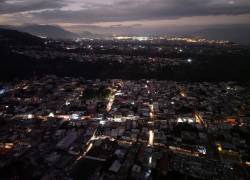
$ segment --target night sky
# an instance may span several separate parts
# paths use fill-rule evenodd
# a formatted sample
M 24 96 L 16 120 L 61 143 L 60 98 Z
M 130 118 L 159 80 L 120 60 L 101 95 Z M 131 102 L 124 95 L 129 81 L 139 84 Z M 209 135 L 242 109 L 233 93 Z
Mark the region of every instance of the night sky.
M 150 31 L 162 31 L 162 29 L 168 29 L 172 30 L 177 29 L 180 27 L 183 29 L 191 27 L 236 24 L 250 24 L 250 0 L 0 0 L 0 24 L 6 24 L 15 25 L 31 23 L 36 24 L 52 24 L 59 25 L 71 31 L 79 32 L 86 29 L 89 30 L 96 30 L 104 28 L 109 29 L 114 29 L 127 31 L 131 31 L 135 30 L 139 32 Z

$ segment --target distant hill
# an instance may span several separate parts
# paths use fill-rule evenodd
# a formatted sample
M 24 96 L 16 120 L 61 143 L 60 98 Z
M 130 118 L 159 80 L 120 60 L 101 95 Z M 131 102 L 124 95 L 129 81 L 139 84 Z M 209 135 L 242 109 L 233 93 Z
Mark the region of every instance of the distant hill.
M 52 38 L 53 39 L 74 39 L 80 36 L 76 34 L 71 32 L 67 31 L 64 29 L 58 26 L 50 25 L 39 25 L 33 24 L 31 25 L 13 26 L 2 26 L 2 27 L 10 29 L 12 29 L 20 31 L 29 33 L 36 36 Z
M 223 26 L 218 26 L 207 28 L 205 28 L 199 31 L 194 33 L 194 35 L 196 35 L 204 37 L 209 39 L 222 40 L 227 40 L 238 43 L 246 44 L 250 44 L 250 25 L 227 25 Z
M 16 31 L 18 30 L 12 30 L 8 29 L 0 28 L 0 46 L 4 46 L 11 45 L 11 46 L 16 45 L 41 45 L 43 44 L 43 40 L 40 38 L 27 33 Z

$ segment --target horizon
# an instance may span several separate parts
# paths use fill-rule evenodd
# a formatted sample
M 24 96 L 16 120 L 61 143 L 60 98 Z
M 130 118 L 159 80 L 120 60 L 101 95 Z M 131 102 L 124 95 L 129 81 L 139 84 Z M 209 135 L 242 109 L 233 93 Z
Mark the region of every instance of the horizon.
M 159 37 L 163 36 L 165 37 L 196 38 L 210 40 L 220 41 L 224 41 L 246 45 L 250 45 L 250 35 L 249 33 L 250 29 L 250 25 L 243 24 L 231 25 L 195 26 L 182 27 L 178 27 L 178 29 L 169 28 L 156 31 L 152 29 L 142 32 L 138 29 L 130 30 L 130 28 L 125 28 L 121 26 L 113 27 L 98 27 L 92 26 L 92 28 L 85 28 L 80 31 L 71 31 L 71 29 L 68 29 L 55 24 L 42 24 L 26 23 L 28 24 L 14 25 L 0 25 L 0 28 L 9 29 L 15 30 L 28 33 L 36 36 L 44 38 L 45 37 L 55 39 L 63 39 L 74 40 L 77 38 L 106 39 L 106 38 L 122 36 L 120 37 L 131 37 L 135 36 L 140 37 Z

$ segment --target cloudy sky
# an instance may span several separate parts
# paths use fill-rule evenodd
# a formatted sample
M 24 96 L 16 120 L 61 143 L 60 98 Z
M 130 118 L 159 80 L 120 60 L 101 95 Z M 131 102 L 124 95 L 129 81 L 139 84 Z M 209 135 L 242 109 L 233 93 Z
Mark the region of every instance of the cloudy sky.
M 167 29 L 165 28 L 173 29 L 179 27 L 183 27 L 188 28 L 196 26 L 220 25 L 231 24 L 250 24 L 250 0 L 0 0 L 0 24 L 9 24 L 13 25 L 30 23 L 41 24 L 56 24 L 72 31 L 95 30 L 101 29 L 103 28 L 107 30 L 115 29 L 120 31 L 133 30 L 146 30 L 144 31 Z

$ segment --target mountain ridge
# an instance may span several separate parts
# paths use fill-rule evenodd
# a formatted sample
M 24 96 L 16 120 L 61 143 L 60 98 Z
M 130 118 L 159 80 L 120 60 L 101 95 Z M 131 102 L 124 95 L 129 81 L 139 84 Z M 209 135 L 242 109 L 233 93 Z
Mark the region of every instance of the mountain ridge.
M 72 32 L 68 31 L 64 29 L 59 26 L 51 25 L 44 25 L 31 24 L 27 25 L 15 26 L 4 25 L 0 26 L 0 28 L 10 29 L 28 33 L 39 37 L 45 37 L 53 39 L 74 39 L 78 37 L 79 37 L 79 35 Z
M 196 35 L 207 38 L 207 39 L 220 40 L 230 40 L 228 41 L 244 44 L 250 44 L 250 25 L 223 25 L 225 26 L 219 25 L 218 26 L 208 27 L 195 32 L 194 35 Z

